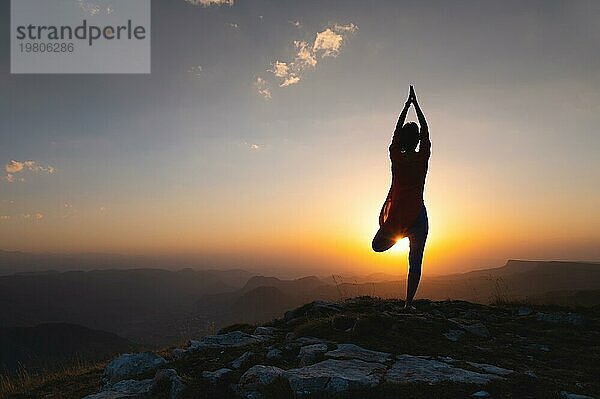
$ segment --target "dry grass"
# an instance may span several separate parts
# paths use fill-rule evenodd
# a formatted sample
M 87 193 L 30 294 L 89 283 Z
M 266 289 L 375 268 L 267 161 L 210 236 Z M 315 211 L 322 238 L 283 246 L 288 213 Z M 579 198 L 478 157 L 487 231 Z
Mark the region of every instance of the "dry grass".
M 94 372 L 101 372 L 104 368 L 106 362 L 98 363 L 93 363 L 77 361 L 71 365 L 49 371 L 43 370 L 35 372 L 31 371 L 20 365 L 14 374 L 0 374 L 0 398 L 4 398 L 10 395 L 19 395 L 30 394 L 36 388 L 46 385 L 51 385 L 55 382 L 80 376 L 87 373 Z

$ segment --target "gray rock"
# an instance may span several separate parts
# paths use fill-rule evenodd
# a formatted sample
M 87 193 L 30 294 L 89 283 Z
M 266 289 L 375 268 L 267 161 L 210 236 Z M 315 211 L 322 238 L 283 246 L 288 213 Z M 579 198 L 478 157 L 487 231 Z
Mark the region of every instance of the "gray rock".
M 310 395 L 319 392 L 334 393 L 338 393 L 351 390 L 368 388 L 377 386 L 385 373 L 386 368 L 383 364 L 366 362 L 357 359 L 345 360 L 328 359 L 319 363 L 305 367 L 288 370 L 283 375 L 287 380 L 293 392 L 298 396 Z
M 204 337 L 198 340 L 191 340 L 188 351 L 192 351 L 206 349 L 221 349 L 242 347 L 248 345 L 263 342 L 269 339 L 266 335 L 253 335 L 238 331 L 234 331 L 228 333 L 209 336 Z
M 547 322 L 559 324 L 581 325 L 584 323 L 585 319 L 583 315 L 577 313 L 565 312 L 556 312 L 554 313 L 537 313 L 536 318 L 538 321 L 542 321 Z
M 530 344 L 526 346 L 527 348 L 538 351 L 549 352 L 551 351 L 550 347 L 547 346 L 547 345 L 536 343 L 532 344 Z
M 254 390 L 255 391 L 240 391 L 239 394 L 243 399 L 266 399 L 265 395 L 258 391 Z
M 424 382 L 431 385 L 447 381 L 477 384 L 484 384 L 492 380 L 504 378 L 493 374 L 486 374 L 474 372 L 449 365 L 449 364 L 435 360 L 423 359 L 419 357 L 405 354 L 397 356 L 397 360 L 388 371 L 386 375 L 386 381 L 395 384 L 402 384 L 418 382 Z
M 535 372 L 531 370 L 528 370 L 524 372 L 524 375 L 526 375 L 532 378 L 536 379 L 538 378 L 536 373 Z
M 173 358 L 178 359 L 182 358 L 186 353 L 186 350 L 179 348 L 177 348 L 173 350 L 172 353 Z
M 481 390 L 482 391 L 478 391 L 472 394 L 471 397 L 482 398 L 487 398 L 491 396 L 487 391 Z
M 312 337 L 299 337 L 294 340 L 294 343 L 303 346 L 317 344 L 329 343 L 329 341 L 320 338 Z
M 466 363 L 486 373 L 504 376 L 510 374 L 514 372 L 514 370 L 507 369 L 499 367 L 494 365 L 482 363 L 468 362 Z
M 202 378 L 208 380 L 211 384 L 215 385 L 219 384 L 225 379 L 232 373 L 232 370 L 227 368 L 222 368 L 215 371 L 203 371 L 202 374 Z
M 186 387 L 181 380 L 177 373 L 175 369 L 163 369 L 157 371 L 152 383 L 151 392 L 155 394 L 168 392 L 169 399 L 176 399 L 180 398 Z
M 443 334 L 445 337 L 451 341 L 455 342 L 459 341 L 459 339 L 466 333 L 462 330 L 450 329 L 449 331 Z
M 124 380 L 117 382 L 113 385 L 95 394 L 86 396 L 82 399 L 119 399 L 123 398 L 136 399 L 147 398 L 151 397 L 152 393 L 151 391 L 153 383 L 152 378 L 139 381 L 135 380 Z
M 449 319 L 447 320 L 457 327 L 474 335 L 486 338 L 490 336 L 489 330 L 487 328 L 483 323 L 479 322 L 474 323 L 470 324 L 462 320 L 458 319 Z
M 254 353 L 250 351 L 247 351 L 240 356 L 231 363 L 231 367 L 234 369 L 239 369 L 245 365 L 253 356 L 254 358 Z
M 523 306 L 522 306 L 518 308 L 517 313 L 518 316 L 527 316 L 532 314 L 533 312 L 533 310 L 531 308 Z
M 325 354 L 326 358 L 339 359 L 357 359 L 369 362 L 385 363 L 391 360 L 391 355 L 388 353 L 369 350 L 353 344 L 339 344 L 337 350 L 330 351 Z
M 560 394 L 560 398 L 565 399 L 594 399 L 593 397 L 585 395 L 576 394 L 567 392 L 568 391 L 561 391 Z
M 328 351 L 328 345 L 325 343 L 319 343 L 315 344 L 309 345 L 301 347 L 298 357 L 299 364 L 301 367 L 310 364 L 314 363 L 321 355 Z
M 278 367 L 261 365 L 255 365 L 246 371 L 241 377 L 238 385 L 238 389 L 242 396 L 248 398 L 260 397 L 261 391 L 266 387 L 276 382 L 283 375 L 284 371 Z
M 119 356 L 111 360 L 106 367 L 103 375 L 101 379 L 101 389 L 122 380 L 131 379 L 151 371 L 155 370 L 166 363 L 165 359 L 151 352 L 142 352 L 144 353 L 124 354 Z
M 276 348 L 273 348 L 268 351 L 266 355 L 267 359 L 272 360 L 281 359 L 283 355 L 283 352 L 280 350 Z
M 277 330 L 275 327 L 261 326 L 259 326 L 254 330 L 253 335 L 262 335 L 269 336 L 274 335 Z
M 437 360 L 439 360 L 449 364 L 453 364 L 458 362 L 458 360 L 448 356 L 442 356 L 437 358 Z M 428 359 L 432 359 L 431 358 L 430 356 L 420 356 L 419 357 Z

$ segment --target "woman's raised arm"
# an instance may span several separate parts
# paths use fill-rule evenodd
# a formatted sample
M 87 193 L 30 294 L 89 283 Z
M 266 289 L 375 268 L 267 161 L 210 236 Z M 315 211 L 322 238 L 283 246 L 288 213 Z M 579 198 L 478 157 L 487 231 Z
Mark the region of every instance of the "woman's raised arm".
M 420 127 L 420 131 L 421 137 L 420 136 L 421 143 L 421 147 L 419 148 L 429 147 L 431 146 L 428 127 L 427 122 L 418 102 L 412 86 L 411 85 L 410 101 L 414 104 L 417 117 L 419 121 Z

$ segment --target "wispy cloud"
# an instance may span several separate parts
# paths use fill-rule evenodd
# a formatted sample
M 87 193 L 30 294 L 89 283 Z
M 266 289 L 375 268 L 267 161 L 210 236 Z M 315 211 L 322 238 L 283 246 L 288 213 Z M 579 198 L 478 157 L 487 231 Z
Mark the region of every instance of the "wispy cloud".
M 262 145 L 255 143 L 250 143 L 246 141 L 244 141 L 244 143 L 248 148 L 249 150 L 253 151 L 257 151 L 262 149 L 263 147 Z
M 114 9 L 113 5 L 108 5 L 107 7 L 103 7 L 95 3 L 82 0 L 78 0 L 79 8 L 85 13 L 91 16 L 95 16 L 104 14 L 109 15 L 113 13 Z
M 22 215 L 24 219 L 33 220 L 39 220 L 37 221 L 44 219 L 44 214 L 38 212 L 38 213 L 29 214 L 24 214 Z
M 260 77 L 257 77 L 254 83 L 254 85 L 257 90 L 259 95 L 268 100 L 272 99 L 272 96 L 271 91 L 269 85 L 267 81 Z
M 55 173 L 55 168 L 49 165 L 42 165 L 32 160 L 23 161 L 11 160 L 5 166 L 5 170 L 6 174 L 3 179 L 10 183 L 17 181 L 24 181 L 24 178 L 15 176 L 16 174 L 20 174 L 26 171 L 30 171 L 34 173 L 42 173 L 51 174 Z
M 192 77 L 196 78 L 200 78 L 204 70 L 202 66 L 200 65 L 195 65 L 190 67 L 189 67 L 187 71 Z
M 317 33 L 314 40 L 311 44 L 305 41 L 293 41 L 296 51 L 296 55 L 293 61 L 287 62 L 276 60 L 268 71 L 273 73 L 279 80 L 279 87 L 288 87 L 299 83 L 307 71 L 316 68 L 319 59 L 330 57 L 336 57 L 339 55 L 343 45 L 349 37 L 358 31 L 358 27 L 352 23 L 344 25 L 336 24 Z M 288 21 L 297 26 L 293 21 Z
M 206 7 L 213 6 L 233 6 L 234 4 L 234 0 L 185 0 L 186 3 L 196 6 Z

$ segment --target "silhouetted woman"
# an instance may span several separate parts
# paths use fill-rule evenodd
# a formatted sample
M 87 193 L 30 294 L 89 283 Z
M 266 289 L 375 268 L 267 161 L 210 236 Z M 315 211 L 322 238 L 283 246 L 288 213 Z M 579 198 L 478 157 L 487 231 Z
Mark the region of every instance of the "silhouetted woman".
M 427 214 L 423 199 L 423 193 L 431 146 L 427 123 L 418 103 L 413 87 L 410 85 L 410 94 L 400 115 L 389 150 L 392 167 L 392 183 L 386 199 L 379 215 L 379 223 L 380 227 L 373 240 L 372 247 L 375 252 L 382 252 L 388 250 L 401 238 L 408 237 L 410 244 L 409 257 L 409 268 L 405 309 L 415 309 L 412 304 L 420 279 L 423 254 L 428 231 L 428 221 Z M 414 122 L 404 123 L 409 108 L 412 103 L 415 107 L 421 129 Z M 419 150 L 415 152 L 419 139 L 420 143 Z

